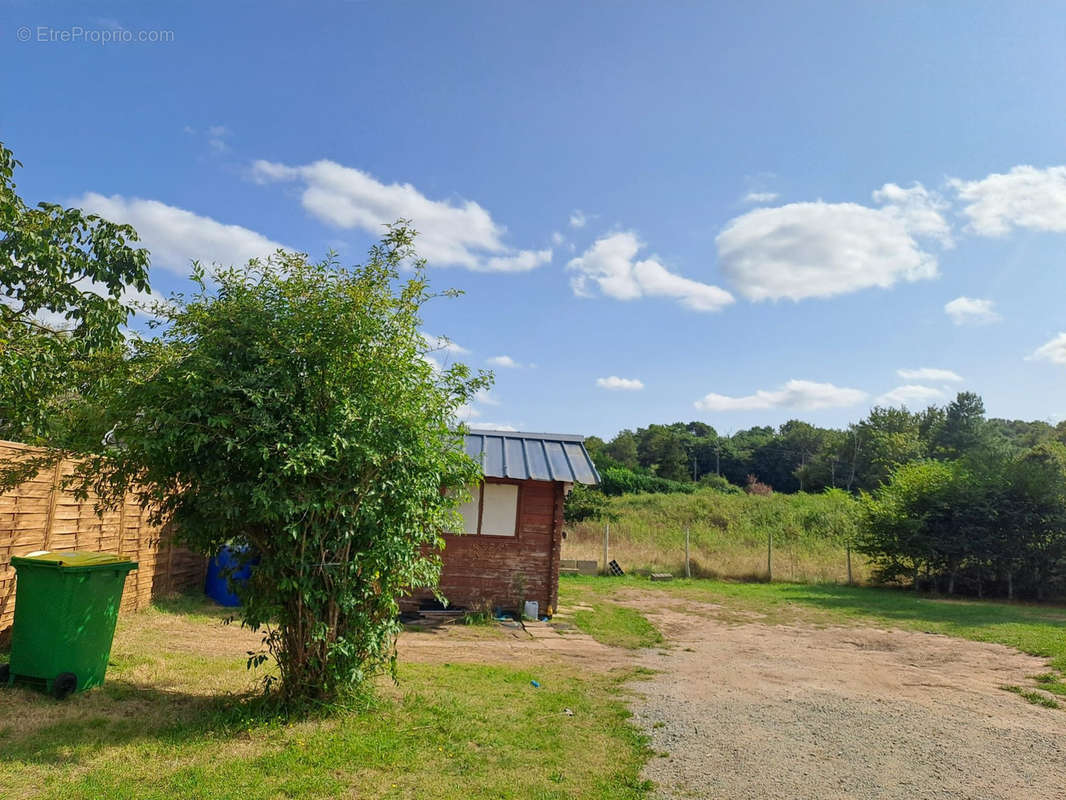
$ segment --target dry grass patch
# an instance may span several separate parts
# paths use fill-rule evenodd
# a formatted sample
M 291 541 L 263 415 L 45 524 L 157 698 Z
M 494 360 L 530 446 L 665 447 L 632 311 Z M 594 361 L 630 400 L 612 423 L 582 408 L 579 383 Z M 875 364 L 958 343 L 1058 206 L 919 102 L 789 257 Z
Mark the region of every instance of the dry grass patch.
M 619 691 L 632 670 L 590 674 L 566 663 L 545 661 L 520 667 L 484 664 L 403 663 L 398 686 L 383 680 L 375 696 L 297 722 L 271 715 L 253 700 L 257 676 L 245 670 L 245 651 L 259 647 L 258 635 L 221 621 L 226 612 L 203 602 L 182 601 L 121 618 L 106 685 L 61 703 L 29 689 L 0 692 L 0 782 L 6 798 L 207 798 L 344 797 L 641 798 L 649 788 L 638 776 L 647 754 L 641 737 L 630 725 Z M 495 626 L 448 626 L 464 647 L 475 648 L 501 634 Z

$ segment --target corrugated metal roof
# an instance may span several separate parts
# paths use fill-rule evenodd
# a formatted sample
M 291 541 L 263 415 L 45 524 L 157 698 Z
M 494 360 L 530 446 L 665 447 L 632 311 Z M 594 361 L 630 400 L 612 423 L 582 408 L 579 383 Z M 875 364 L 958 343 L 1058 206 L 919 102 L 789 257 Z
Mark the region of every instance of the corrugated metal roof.
M 469 429 L 465 436 L 465 452 L 481 464 L 485 476 L 521 480 L 558 481 L 570 483 L 599 484 L 600 477 L 584 446 L 584 437 L 575 435 L 517 432 L 493 430 Z

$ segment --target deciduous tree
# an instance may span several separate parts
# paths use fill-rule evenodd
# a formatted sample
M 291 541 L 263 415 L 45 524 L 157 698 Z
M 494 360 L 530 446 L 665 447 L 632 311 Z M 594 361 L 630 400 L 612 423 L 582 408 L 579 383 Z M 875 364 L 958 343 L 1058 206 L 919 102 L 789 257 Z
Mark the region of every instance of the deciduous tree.
M 365 265 L 347 270 L 331 259 L 311 264 L 301 255 L 280 252 L 263 263 L 219 270 L 209 277 L 195 270 L 196 293 L 174 299 L 156 338 L 136 341 L 108 409 L 113 425 L 111 445 L 85 462 L 80 475 L 110 503 L 134 490 L 158 520 L 172 520 L 181 539 L 205 554 L 227 544 L 257 561 L 250 580 L 241 590 L 243 624 L 265 631 L 265 650 L 251 661 L 277 660 L 280 696 L 287 702 L 332 701 L 393 662 L 399 597 L 412 588 L 436 585 L 442 531 L 456 524 L 454 508 L 467 486 L 479 480 L 479 467 L 463 452 L 453 423 L 456 410 L 491 382 L 486 373 L 475 376 L 461 363 L 442 371 L 428 358 L 419 312 L 431 296 L 421 262 L 414 259 L 413 232 L 403 224 L 392 227 Z M 400 264 L 413 264 L 414 274 L 401 281 Z

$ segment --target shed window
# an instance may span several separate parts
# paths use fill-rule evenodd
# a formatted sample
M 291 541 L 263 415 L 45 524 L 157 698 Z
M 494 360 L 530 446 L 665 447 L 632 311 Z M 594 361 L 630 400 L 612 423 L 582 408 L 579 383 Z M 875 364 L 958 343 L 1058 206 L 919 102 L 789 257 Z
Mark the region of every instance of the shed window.
M 471 500 L 460 505 L 459 510 L 463 518 L 463 528 L 462 533 L 489 536 L 515 536 L 517 531 L 519 486 L 512 484 L 485 483 L 470 489 Z
M 463 528 L 461 532 L 465 534 L 476 534 L 478 529 L 479 507 L 479 487 L 471 487 L 470 490 L 471 499 L 461 504 L 458 509 L 463 519 Z
M 483 485 L 481 528 L 480 533 L 484 535 L 499 536 L 514 536 L 516 532 L 518 501 L 518 486 L 513 484 L 499 484 L 489 483 Z

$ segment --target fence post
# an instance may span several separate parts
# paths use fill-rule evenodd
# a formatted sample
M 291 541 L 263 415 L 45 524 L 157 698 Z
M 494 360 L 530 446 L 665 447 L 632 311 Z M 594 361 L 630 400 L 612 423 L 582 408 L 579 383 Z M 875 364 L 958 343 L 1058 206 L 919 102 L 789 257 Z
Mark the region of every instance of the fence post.
M 54 469 L 50 490 L 45 523 L 44 538 L 44 549 L 49 550 L 54 532 L 55 517 L 61 486 L 61 480 L 62 460 L 56 462 Z
M 853 580 L 851 554 L 850 541 L 846 543 L 847 569 L 847 582 L 849 586 L 853 584 Z
M 686 526 L 685 531 L 685 578 L 691 578 L 690 555 L 690 532 L 689 527 Z
M 772 551 L 773 537 L 772 530 L 768 530 L 767 560 L 768 582 L 773 582 L 772 555 Z
M 609 533 L 610 527 L 608 522 L 605 525 L 603 537 L 603 556 L 601 573 L 605 575 L 609 574 L 609 569 L 608 565 L 609 561 Z

